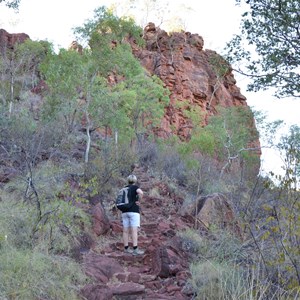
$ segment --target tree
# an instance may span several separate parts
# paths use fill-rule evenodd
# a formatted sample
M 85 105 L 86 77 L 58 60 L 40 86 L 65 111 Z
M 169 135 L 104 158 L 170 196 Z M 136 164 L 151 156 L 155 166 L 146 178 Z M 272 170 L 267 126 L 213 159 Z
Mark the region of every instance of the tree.
M 19 5 L 21 0 L 10 0 L 12 1 L 6 0 L 0 0 L 0 4 L 3 3 L 8 7 L 10 8 L 17 9 L 19 8 Z
M 244 62 L 245 66 L 236 71 L 251 77 L 252 81 L 248 86 L 249 91 L 265 90 L 271 87 L 275 88 L 276 92 L 275 96 L 279 98 L 291 96 L 296 97 L 300 97 L 300 76 L 299 72 L 300 60 L 300 31 L 299 27 L 300 21 L 300 2 L 296 0 L 236 0 L 237 3 L 245 2 L 249 9 L 242 15 L 241 26 L 241 32 L 230 41 L 227 46 L 227 50 L 230 62 Z M 255 47 L 257 58 L 247 50 L 247 44 Z
M 298 190 L 299 188 L 298 186 L 300 182 L 300 126 L 294 125 L 289 128 L 289 132 L 281 137 L 280 141 L 277 146 L 280 153 L 284 160 L 283 159 L 284 164 L 282 168 L 285 174 L 284 177 L 285 182 L 289 184 L 292 189 L 293 186 L 294 190 Z
M 161 121 L 164 114 L 164 109 L 169 103 L 169 91 L 163 87 L 161 80 L 155 76 L 150 77 L 142 73 L 138 75 L 127 81 L 127 88 L 131 89 L 134 93 L 132 105 L 127 112 L 127 116 L 129 117 L 131 126 L 134 130 L 135 135 L 140 146 L 142 146 L 145 136 L 155 128 L 159 126 Z
M 55 53 L 49 53 L 48 58 L 39 66 L 49 90 L 46 96 L 47 100 L 43 108 L 44 116 L 48 118 L 63 118 L 65 122 L 65 132 L 72 132 L 74 126 L 75 118 L 77 117 L 79 109 L 80 85 L 82 84 L 83 64 L 82 56 L 77 52 L 73 51 L 69 51 L 62 49 L 57 56 Z
M 116 16 L 109 10 L 102 6 L 94 10 L 94 18 L 89 20 L 81 27 L 76 27 L 74 31 L 77 37 L 81 42 L 86 43 L 92 48 L 97 48 L 101 53 L 106 55 L 113 54 L 112 51 L 114 49 L 114 45 L 121 44 L 125 42 L 127 38 L 133 38 L 137 44 L 141 45 L 143 42 L 142 35 L 142 31 L 141 27 L 137 26 L 132 18 L 128 17 L 122 17 L 120 18 Z
M 162 27 L 169 32 L 174 32 L 184 30 L 186 26 L 185 22 L 186 18 L 185 16 L 193 10 L 192 7 L 188 7 L 186 3 L 178 1 L 172 2 L 168 0 L 122 0 L 120 1 L 113 1 L 111 8 L 114 12 L 116 14 L 120 16 L 122 15 L 133 16 L 137 24 L 138 24 L 143 28 L 150 22 L 154 22 L 157 26 Z
M 22 100 L 23 93 L 35 87 L 40 80 L 38 76 L 38 64 L 43 61 L 48 51 L 50 51 L 51 46 L 48 42 L 40 41 L 37 42 L 27 39 L 24 43 L 16 44 L 14 49 L 3 52 L 0 58 L 0 74 L 1 78 L 0 85 L 0 105 L 6 106 L 8 105 L 9 114 L 12 114 L 12 107 L 14 102 Z
M 96 9 L 94 18 L 85 23 L 83 27 L 76 28 L 75 31 L 80 39 L 88 43 L 91 49 L 93 65 L 97 67 L 97 75 L 106 78 L 112 78 L 111 82 L 107 82 L 107 88 L 99 92 L 94 91 L 93 99 L 94 99 L 90 113 L 94 115 L 93 119 L 106 128 L 110 128 L 114 132 L 116 141 L 119 133 L 132 140 L 134 133 L 138 140 L 149 128 L 149 125 L 156 126 L 158 125 L 157 121 L 163 116 L 164 108 L 167 104 L 168 100 L 168 90 L 163 88 L 161 81 L 157 78 L 146 75 L 144 70 L 137 59 L 133 56 L 131 47 L 128 43 L 129 39 L 134 39 L 137 44 L 143 44 L 141 27 L 136 25 L 132 19 L 125 17 L 119 18 L 114 15 L 103 7 Z
M 287 290 L 298 291 L 300 282 L 300 227 L 299 216 L 300 212 L 299 191 L 299 172 L 300 150 L 300 128 L 295 125 L 290 127 L 289 131 L 285 134 L 281 136 L 280 141 L 275 145 L 279 151 L 283 162 L 282 166 L 283 174 L 275 174 L 275 172 L 271 172 L 270 177 L 265 180 L 264 186 L 268 194 L 263 196 L 267 199 L 262 204 L 260 199 L 255 200 L 260 203 L 259 213 L 256 208 L 255 216 L 251 215 L 249 224 L 249 228 L 260 256 L 263 262 L 267 277 L 276 285 Z

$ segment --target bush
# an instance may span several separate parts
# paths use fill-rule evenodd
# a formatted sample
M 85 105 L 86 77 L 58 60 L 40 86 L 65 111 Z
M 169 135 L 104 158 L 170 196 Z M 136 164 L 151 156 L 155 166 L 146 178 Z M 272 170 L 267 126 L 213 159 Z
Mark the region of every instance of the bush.
M 229 261 L 239 263 L 245 260 L 249 261 L 249 254 L 240 240 L 232 234 L 224 229 L 220 230 L 215 230 L 211 227 L 209 234 L 204 236 L 201 236 L 198 231 L 192 229 L 177 233 L 182 239 L 186 245 L 191 245 L 185 250 L 191 251 L 198 256 L 198 259 L 202 259 L 206 260 L 211 259 L 217 262 L 222 263 Z
M 190 282 L 194 289 L 196 296 L 194 299 L 199 300 L 230 300 L 234 299 L 243 300 L 259 300 L 272 299 L 277 300 L 298 299 L 299 295 L 299 291 L 286 291 L 274 285 L 269 281 L 265 281 L 265 276 L 259 268 L 244 268 L 237 264 L 219 263 L 212 260 L 196 262 L 189 267 L 192 275 Z
M 196 299 L 203 300 L 228 299 L 243 299 L 239 297 L 244 294 L 246 290 L 245 282 L 242 277 L 242 275 L 238 267 L 230 265 L 225 264 L 221 264 L 214 261 L 205 261 L 190 265 L 190 269 L 192 276 L 191 282 L 197 295 Z M 247 300 L 252 298 L 242 298 Z
M 80 265 L 77 264 L 69 258 L 63 256 L 47 255 L 37 251 L 25 250 L 18 250 L 5 244 L 1 249 L 0 256 L 1 271 L 0 290 L 0 299 L 79 299 L 77 295 L 81 286 L 85 283 L 87 279 L 80 269 Z
M 0 203 L 0 235 L 6 236 L 12 246 L 23 249 L 39 248 L 52 253 L 69 253 L 76 244 L 76 236 L 78 236 L 85 225 L 88 229 L 89 223 L 89 219 L 85 212 L 81 209 L 76 207 L 71 203 L 55 197 L 48 199 L 41 197 L 39 200 L 39 209 L 34 201 L 30 202 L 24 201 L 17 197 L 17 192 L 9 195 L 4 194 L 3 199 Z M 13 197 L 17 199 L 16 201 Z

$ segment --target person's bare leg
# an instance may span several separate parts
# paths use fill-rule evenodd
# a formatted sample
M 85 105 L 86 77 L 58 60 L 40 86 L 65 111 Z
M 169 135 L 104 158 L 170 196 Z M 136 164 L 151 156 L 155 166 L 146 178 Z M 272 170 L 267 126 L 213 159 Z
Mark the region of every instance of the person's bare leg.
M 132 227 L 131 230 L 132 230 L 131 234 L 132 232 L 132 237 L 133 247 L 137 247 L 138 245 L 138 227 Z
M 123 239 L 124 247 L 127 247 L 129 242 L 129 228 L 123 228 Z

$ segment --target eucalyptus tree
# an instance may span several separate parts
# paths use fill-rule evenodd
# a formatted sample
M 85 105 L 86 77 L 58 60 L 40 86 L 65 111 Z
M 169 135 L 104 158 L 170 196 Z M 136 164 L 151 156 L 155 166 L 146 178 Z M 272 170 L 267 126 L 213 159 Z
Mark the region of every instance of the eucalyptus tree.
M 48 51 L 51 51 L 51 44 L 44 41 L 32 41 L 28 38 L 26 41 L 15 45 L 13 49 L 7 49 L 2 54 L 0 58 L 0 74 L 1 78 L 0 85 L 1 89 L 0 94 L 0 100 L 5 107 L 8 105 L 9 114 L 12 114 L 12 109 L 13 103 L 22 100 L 24 93 L 29 91 L 35 87 L 40 82 L 38 66 L 46 56 Z
M 78 52 L 61 49 L 58 55 L 55 53 L 49 53 L 48 57 L 40 66 L 41 73 L 47 85 L 48 90 L 45 103 L 43 107 L 43 116 L 50 119 L 53 118 L 64 119 L 64 126 L 61 131 L 68 132 L 72 132 L 74 128 L 76 118 L 80 108 L 80 87 L 82 83 L 83 63 L 82 57 Z
M 20 2 L 22 0 L 0 0 L 0 4 L 3 3 L 8 7 L 10 8 L 17 9 L 19 8 Z
M 276 91 L 275 96 L 279 98 L 291 96 L 294 97 L 300 97 L 300 76 L 299 72 L 300 62 L 300 32 L 299 28 L 300 20 L 300 2 L 297 0 L 236 0 L 237 4 L 245 3 L 246 11 L 242 16 L 241 23 L 241 32 L 235 36 L 227 46 L 228 55 L 232 63 L 244 63 L 237 71 L 251 77 L 252 81 L 248 87 L 250 91 L 264 90 L 273 87 Z M 249 48 L 255 50 L 250 52 Z
M 277 144 L 277 148 L 283 158 L 283 164 L 282 168 L 284 172 L 284 176 L 286 183 L 288 183 L 290 188 L 293 188 L 295 191 L 299 190 L 300 178 L 300 127 L 296 125 L 292 125 L 287 133 L 281 136 L 279 143 Z
M 77 27 L 75 30 L 79 39 L 89 45 L 92 53 L 94 64 L 98 66 L 98 73 L 104 78 L 108 78 L 108 87 L 111 93 L 105 96 L 111 98 L 100 103 L 95 110 L 101 118 L 102 122 L 106 122 L 105 127 L 113 130 L 116 142 L 119 135 L 126 139 L 133 139 L 133 134 L 138 138 L 142 127 L 146 128 L 150 124 L 157 124 L 157 120 L 163 116 L 164 108 L 168 101 L 168 91 L 164 89 L 160 80 L 147 74 L 138 61 L 133 55 L 131 46 L 129 41 L 132 41 L 139 46 L 143 45 L 142 30 L 131 18 L 124 17 L 120 18 L 115 16 L 103 7 L 96 9 L 94 19 L 87 21 L 83 27 Z

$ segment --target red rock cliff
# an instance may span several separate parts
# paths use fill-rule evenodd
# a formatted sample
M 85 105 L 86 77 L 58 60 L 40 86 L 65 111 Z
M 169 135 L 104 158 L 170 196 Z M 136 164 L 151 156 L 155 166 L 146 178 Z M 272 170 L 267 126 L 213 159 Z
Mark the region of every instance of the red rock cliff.
M 184 116 L 182 109 L 177 106 L 178 101 L 184 102 L 185 108 L 200 107 L 200 112 L 202 116 L 202 124 L 206 125 L 208 120 L 208 116 L 217 113 L 216 108 L 218 106 L 228 107 L 237 106 L 247 106 L 246 99 L 241 93 L 237 86 L 230 65 L 219 55 L 215 51 L 203 49 L 204 42 L 202 37 L 197 34 L 192 34 L 188 32 L 174 33 L 169 34 L 157 27 L 153 23 L 149 23 L 144 30 L 144 37 L 146 44 L 145 48 L 139 48 L 133 45 L 133 53 L 140 61 L 143 66 L 149 71 L 151 75 L 157 75 L 164 83 L 171 93 L 170 100 L 170 105 L 166 108 L 166 112 L 161 126 L 160 135 L 166 137 L 174 133 L 184 140 L 189 137 L 192 126 L 191 122 Z
M 23 33 L 17 33 L 11 34 L 6 31 L 7 30 L 1 29 L 0 30 L 0 54 L 4 54 L 4 52 L 8 49 L 12 50 L 13 49 L 15 44 L 21 43 L 30 37 L 27 34 Z

